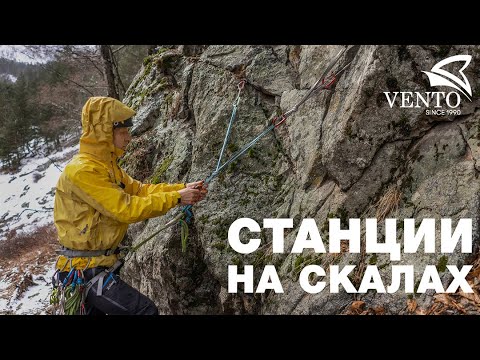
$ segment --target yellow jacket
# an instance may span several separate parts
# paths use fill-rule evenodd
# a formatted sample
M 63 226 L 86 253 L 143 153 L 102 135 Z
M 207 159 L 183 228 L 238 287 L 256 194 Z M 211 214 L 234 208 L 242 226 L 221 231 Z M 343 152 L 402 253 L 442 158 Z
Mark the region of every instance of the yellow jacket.
M 93 97 L 88 100 L 82 111 L 82 135 L 80 139 L 80 150 L 66 166 L 57 183 L 54 207 L 54 220 L 57 230 L 60 244 L 70 249 L 81 250 L 104 250 L 117 248 L 125 235 L 129 224 L 165 214 L 169 210 L 177 205 L 181 196 L 177 190 L 185 188 L 184 184 L 143 184 L 127 175 L 117 164 L 118 157 L 122 155 L 124 151 L 113 146 L 113 122 L 121 122 L 135 115 L 134 111 L 116 99 L 105 97 Z M 117 261 L 117 255 L 110 255 L 88 258 L 74 258 L 71 265 L 78 269 L 82 269 L 88 264 L 89 268 L 99 266 L 111 266 Z M 60 256 L 57 262 L 57 268 L 69 272 L 70 266 L 66 257 Z

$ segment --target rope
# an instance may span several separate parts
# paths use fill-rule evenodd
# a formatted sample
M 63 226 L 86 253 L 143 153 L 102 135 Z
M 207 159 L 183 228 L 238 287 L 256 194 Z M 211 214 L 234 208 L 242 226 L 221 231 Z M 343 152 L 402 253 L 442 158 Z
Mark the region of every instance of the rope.
M 274 117 L 271 124 L 260 133 L 252 140 L 236 153 L 229 158 L 223 165 L 219 166 L 221 158 L 218 162 L 217 167 L 210 176 L 205 179 L 205 183 L 209 183 L 213 179 L 218 176 L 221 171 L 230 164 L 241 156 L 253 146 L 262 138 L 275 128 L 284 123 L 287 118 L 296 112 L 301 105 L 317 91 L 330 88 L 336 81 L 340 75 L 352 62 L 347 63 L 341 70 L 334 74 L 332 74 L 327 77 L 326 75 L 335 65 L 346 50 L 348 48 L 345 48 L 339 51 L 339 52 L 327 67 L 322 75 L 299 102 L 293 107 L 282 115 Z M 224 146 L 225 148 L 225 141 Z
M 220 152 L 216 168 L 217 171 L 219 169 L 224 152 L 226 147 L 229 140 L 230 135 L 234 119 L 235 119 L 240 99 L 241 93 L 245 85 L 245 80 L 242 80 L 238 85 L 238 93 L 236 98 L 233 104 L 232 114 L 231 115 L 226 134 L 221 151 Z
M 247 81 L 243 80 L 238 84 L 238 93 L 233 105 L 232 112 L 222 147 L 215 170 L 203 182 L 207 184 L 219 175 L 221 171 L 234 161 L 240 157 L 266 135 L 275 128 L 284 123 L 287 118 L 296 112 L 301 105 L 317 91 L 330 88 L 337 80 L 340 75 L 352 62 L 347 63 L 341 70 L 334 74 L 327 75 L 347 49 L 346 47 L 340 50 L 324 71 L 322 75 L 296 105 L 282 115 L 274 117 L 271 124 L 267 127 L 242 148 L 230 157 L 225 163 L 221 165 L 222 159 L 229 140 L 234 120 L 235 120 L 242 91 Z M 179 222 L 181 226 L 182 252 L 186 251 L 188 232 L 188 225 L 193 215 L 192 210 L 192 205 L 187 205 L 182 210 L 182 212 L 160 229 L 135 246 L 128 248 L 128 253 L 133 253 L 164 230 Z
M 132 253 L 136 252 L 139 248 L 152 239 L 161 232 L 166 229 L 178 223 L 180 221 L 184 219 L 182 218 L 186 215 L 182 212 L 183 213 L 179 213 L 176 217 L 166 224 L 160 229 L 151 235 L 147 238 L 136 245 L 129 248 L 127 248 L 128 253 Z
M 50 302 L 58 314 L 74 315 L 78 313 L 83 314 L 85 313 L 85 298 L 84 294 L 85 288 L 85 281 L 83 271 L 72 268 L 62 283 L 61 284 L 57 276 L 57 281 L 50 295 Z
M 188 235 L 189 233 L 189 228 L 187 222 L 181 219 L 179 221 L 181 225 L 181 236 L 182 252 L 184 253 L 186 252 Z

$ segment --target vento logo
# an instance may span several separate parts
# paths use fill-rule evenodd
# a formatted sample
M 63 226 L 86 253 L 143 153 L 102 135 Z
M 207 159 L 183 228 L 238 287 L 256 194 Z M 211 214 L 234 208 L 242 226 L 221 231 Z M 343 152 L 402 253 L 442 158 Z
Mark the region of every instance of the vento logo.
M 452 88 L 458 91 L 444 92 L 384 92 L 391 109 L 393 107 L 398 96 L 400 100 L 400 108 L 419 108 L 423 106 L 427 108 L 425 111 L 426 115 L 460 115 L 461 111 L 456 108 L 460 105 L 461 99 L 460 92 L 471 102 L 472 92 L 470 84 L 463 71 L 467 68 L 471 61 L 471 55 L 457 55 L 442 60 L 432 67 L 431 71 L 421 71 L 427 75 L 430 82 L 430 86 L 444 86 Z M 443 69 L 444 66 L 457 62 L 464 63 L 458 73 L 461 78 Z M 441 103 L 444 98 L 449 109 L 443 109 Z

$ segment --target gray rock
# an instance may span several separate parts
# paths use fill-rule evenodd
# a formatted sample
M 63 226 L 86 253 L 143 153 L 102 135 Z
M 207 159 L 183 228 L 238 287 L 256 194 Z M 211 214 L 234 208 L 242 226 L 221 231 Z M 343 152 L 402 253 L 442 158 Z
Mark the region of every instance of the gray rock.
M 348 218 L 376 217 L 379 211 L 379 200 L 395 192 L 400 200 L 386 214 L 402 223 L 404 218 L 436 218 L 438 240 L 441 218 L 473 218 L 475 249 L 478 245 L 480 145 L 479 83 L 480 46 L 356 46 L 349 49 L 336 68 L 352 61 L 332 90 L 314 94 L 286 123 L 267 135 L 249 151 L 210 183 L 208 199 L 195 206 L 186 253 L 182 253 L 179 226 L 166 230 L 138 251 L 125 265 L 124 274 L 130 283 L 152 298 L 163 314 L 336 314 L 344 312 L 354 300 L 363 300 L 368 308 L 382 308 L 388 314 L 406 314 L 407 300 L 413 295 L 400 292 L 380 295 L 370 290 L 367 294 L 329 293 L 328 288 L 317 294 L 308 294 L 298 284 L 298 271 L 307 264 L 316 264 L 328 269 L 332 264 L 357 266 L 351 276 L 357 287 L 367 264 L 378 265 L 385 287 L 391 283 L 392 265 L 415 265 L 415 282 L 420 279 L 425 266 L 447 264 L 462 266 L 469 256 L 456 250 L 451 254 L 403 253 L 401 261 L 391 261 L 388 254 L 313 254 L 310 249 L 301 254 L 290 254 L 301 221 L 305 218 L 314 218 L 324 241 L 328 247 L 328 218 L 337 217 L 348 225 Z M 207 178 L 215 169 L 240 79 L 247 80 L 223 162 L 267 126 L 273 117 L 293 107 L 313 84 L 340 47 L 336 46 L 183 46 L 160 50 L 148 59 L 127 93 L 125 101 L 137 110 L 134 132 L 136 136 L 125 157 L 124 166 L 131 175 L 144 181 L 187 182 Z M 460 116 L 426 116 L 423 108 L 403 109 L 389 106 L 383 91 L 433 91 L 423 73 L 443 58 L 462 53 L 469 53 L 475 58 L 466 72 L 475 94 L 472 102 L 462 99 Z M 254 218 L 261 226 L 264 218 L 294 218 L 294 229 L 285 230 L 285 254 L 271 254 L 271 230 L 261 230 L 261 249 L 249 255 L 239 255 L 228 245 L 228 229 L 232 222 L 241 217 Z M 245 294 L 228 294 L 227 267 L 254 264 L 256 284 L 265 265 L 275 264 L 285 293 Z M 181 209 L 174 209 L 166 215 L 130 227 L 129 233 L 134 244 L 146 238 L 174 217 Z M 432 305 L 434 293 L 413 294 L 420 307 Z M 443 284 L 447 285 L 452 278 L 448 271 L 439 271 Z M 399 226 L 398 240 L 403 246 L 403 229 Z M 383 222 L 379 221 L 379 234 L 384 231 Z

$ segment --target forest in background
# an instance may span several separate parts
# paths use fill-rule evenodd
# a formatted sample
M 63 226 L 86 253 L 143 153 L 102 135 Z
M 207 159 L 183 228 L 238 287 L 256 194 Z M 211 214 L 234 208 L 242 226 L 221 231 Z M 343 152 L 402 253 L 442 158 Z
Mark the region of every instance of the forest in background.
M 85 46 L 65 45 L 59 46 L 35 45 L 23 47 L 22 53 L 32 59 L 44 59 L 44 63 L 29 64 L 0 58 L 0 132 L 0 160 L 2 170 L 14 171 L 20 164 L 22 159 L 30 155 L 34 155 L 41 149 L 47 154 L 60 149 L 62 136 L 78 138 L 81 131 L 81 110 L 86 100 L 92 96 L 109 96 L 121 99 L 142 64 L 144 58 L 153 51 L 155 45 L 107 45 Z

